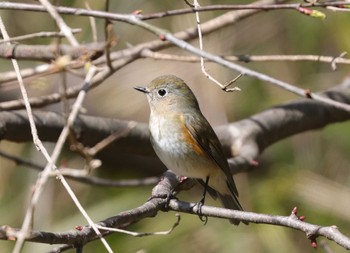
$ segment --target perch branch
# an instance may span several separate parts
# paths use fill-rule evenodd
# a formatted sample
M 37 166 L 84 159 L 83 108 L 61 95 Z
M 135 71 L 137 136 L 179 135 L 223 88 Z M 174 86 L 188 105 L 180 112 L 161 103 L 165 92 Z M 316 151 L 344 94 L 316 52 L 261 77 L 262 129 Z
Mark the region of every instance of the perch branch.
M 249 212 L 240 211 L 208 206 L 202 206 L 203 215 L 220 218 L 227 219 L 233 218 L 252 223 L 260 223 L 287 227 L 304 232 L 309 240 L 315 242 L 318 236 L 322 236 L 337 243 L 337 244 L 346 249 L 350 249 L 350 239 L 339 231 L 336 226 L 321 226 L 301 221 L 296 215 L 294 209 L 291 215 L 287 216 L 280 216 Z M 166 207 L 167 198 L 154 197 L 142 205 L 108 218 L 95 225 L 110 228 L 124 228 L 145 218 L 150 217 L 155 217 L 159 211 L 173 211 L 196 215 L 197 216 L 196 204 L 171 199 L 167 210 Z M 97 238 L 90 226 L 76 226 L 76 229 L 72 231 L 57 233 L 38 231 L 31 231 L 30 235 L 27 239 L 28 241 L 45 243 L 50 244 L 65 244 L 49 252 L 62 252 L 67 249 L 87 244 L 87 243 L 97 239 Z M 169 171 L 163 174 L 163 180 L 152 190 L 152 196 L 166 196 L 172 193 L 174 189 L 182 190 L 181 183 L 176 175 Z M 16 240 L 17 229 L 6 226 L 0 226 L 0 239 L 5 240 Z M 101 233 L 105 236 L 115 233 L 112 231 L 101 230 Z

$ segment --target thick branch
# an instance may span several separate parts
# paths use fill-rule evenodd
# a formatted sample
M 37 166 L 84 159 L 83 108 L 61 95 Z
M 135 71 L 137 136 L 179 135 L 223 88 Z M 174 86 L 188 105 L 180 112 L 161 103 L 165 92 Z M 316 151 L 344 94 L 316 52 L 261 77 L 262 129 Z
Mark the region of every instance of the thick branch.
M 233 123 L 228 126 L 222 126 L 218 128 L 218 133 L 221 141 L 227 153 L 234 157 L 229 160 L 231 168 L 236 172 L 245 170 L 251 166 L 255 167 L 257 157 L 268 147 L 276 142 L 296 134 L 311 130 L 319 129 L 333 123 L 345 121 L 350 119 L 350 114 L 346 112 L 316 101 L 305 99 L 296 101 L 273 107 L 243 120 Z M 335 100 L 346 104 L 350 104 L 350 77 L 340 85 L 319 94 L 324 97 L 328 97 Z
M 83 57 L 95 59 L 99 56 L 102 55 L 105 45 L 104 43 L 90 43 L 92 44 L 87 44 L 76 47 L 62 44 L 58 45 L 27 45 L 15 44 L 11 45 L 3 44 L 0 45 L 0 58 L 7 58 L 5 59 L 13 58 L 23 60 L 37 60 L 46 62 L 50 62 L 56 59 L 60 56 L 65 55 L 69 55 L 73 59 L 78 59 Z
M 318 129 L 330 124 L 350 120 L 350 114 L 341 110 L 313 100 L 304 99 L 271 108 L 246 119 L 223 126 L 216 129 L 228 157 L 235 157 L 230 162 L 236 171 L 248 168 L 263 150 L 274 143 L 289 136 L 313 129 Z M 80 115 L 74 125 L 73 129 L 79 141 L 90 147 L 115 132 L 121 132 L 125 130 L 130 122 L 125 121 Z M 128 133 L 113 143 L 103 152 L 105 156 L 110 156 L 114 159 L 116 154 L 147 155 L 154 155 L 149 139 L 147 125 L 143 123 L 138 123 Z M 28 119 L 25 111 L 13 111 L 11 112 L 0 112 L 0 139 L 5 139 L 10 141 L 21 142 L 31 141 Z M 37 111 L 34 115 L 40 138 L 44 141 L 55 142 L 65 123 L 64 117 L 58 113 Z M 320 94 L 350 105 L 350 79 L 346 79 L 344 83 Z
M 129 122 L 115 119 L 111 119 L 80 115 L 75 122 L 73 128 L 75 134 L 78 140 L 89 146 L 93 145 L 115 132 L 121 132 L 128 128 Z M 25 142 L 30 141 L 31 137 L 27 114 L 23 109 L 18 111 L 4 112 L 0 112 L 0 139 L 3 139 L 16 142 Z M 59 135 L 66 122 L 64 115 L 53 112 L 34 111 L 34 117 L 40 138 L 44 141 L 52 142 L 56 142 Z M 129 152 L 136 147 L 139 146 L 135 151 L 137 153 L 147 154 L 151 153 L 151 147 L 148 140 L 148 134 L 147 125 L 143 123 L 139 123 L 127 133 L 127 137 L 121 137 L 117 142 L 112 144 L 112 146 L 117 148 L 117 152 L 122 146 L 126 147 L 125 151 Z M 125 143 L 125 139 L 127 139 L 127 143 Z

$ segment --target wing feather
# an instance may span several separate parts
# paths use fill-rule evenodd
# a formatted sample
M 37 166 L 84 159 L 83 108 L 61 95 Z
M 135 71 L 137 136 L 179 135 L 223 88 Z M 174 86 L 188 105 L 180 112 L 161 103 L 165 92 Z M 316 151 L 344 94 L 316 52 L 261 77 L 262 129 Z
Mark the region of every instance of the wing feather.
M 217 136 L 211 126 L 208 122 L 203 115 L 196 116 L 196 117 L 191 114 L 184 114 L 184 122 L 187 129 L 192 137 L 199 145 L 216 163 L 226 176 L 227 183 L 228 187 L 233 195 L 238 196 L 238 192 L 232 177 L 226 158 L 224 154 L 220 143 Z M 200 126 L 202 127 L 195 127 Z

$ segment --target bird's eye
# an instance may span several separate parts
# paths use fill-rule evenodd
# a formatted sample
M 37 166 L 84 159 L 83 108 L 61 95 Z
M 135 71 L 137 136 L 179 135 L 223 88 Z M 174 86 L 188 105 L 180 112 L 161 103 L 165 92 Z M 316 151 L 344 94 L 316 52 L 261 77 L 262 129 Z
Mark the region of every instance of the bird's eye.
M 168 92 L 164 89 L 160 89 L 158 90 L 158 94 L 160 97 L 164 97 L 167 93 Z

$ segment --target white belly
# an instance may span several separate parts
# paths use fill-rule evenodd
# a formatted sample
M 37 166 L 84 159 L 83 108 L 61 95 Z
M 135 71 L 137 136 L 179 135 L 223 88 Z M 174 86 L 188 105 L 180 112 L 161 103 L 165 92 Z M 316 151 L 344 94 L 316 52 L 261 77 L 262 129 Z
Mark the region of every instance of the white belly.
M 204 157 L 200 156 L 195 152 L 193 151 L 191 146 L 185 142 L 182 136 L 177 133 L 184 130 L 179 124 L 172 124 L 171 127 L 165 119 L 156 120 L 155 121 L 151 114 L 150 121 L 150 125 L 153 124 L 150 128 L 151 140 L 153 147 L 157 155 L 167 168 L 179 175 L 193 178 L 197 178 L 205 180 L 207 176 L 209 176 L 217 171 L 218 167 L 208 156 Z

